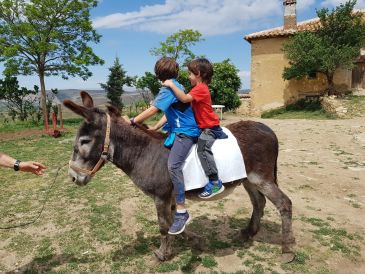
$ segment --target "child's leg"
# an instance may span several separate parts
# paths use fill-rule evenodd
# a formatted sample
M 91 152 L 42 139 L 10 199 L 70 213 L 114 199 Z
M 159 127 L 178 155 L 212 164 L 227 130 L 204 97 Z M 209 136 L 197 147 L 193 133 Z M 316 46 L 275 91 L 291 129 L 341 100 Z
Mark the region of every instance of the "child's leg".
M 204 171 L 209 180 L 213 181 L 217 181 L 218 179 L 218 171 L 216 165 L 211 148 L 214 143 L 216 139 L 214 133 L 209 129 L 204 129 L 199 137 L 198 142 L 197 152 Z
M 204 187 L 203 191 L 199 195 L 200 198 L 210 198 L 224 191 L 224 187 L 221 181 L 218 176 L 218 171 L 216 165 L 211 148 L 215 141 L 216 137 L 214 133 L 209 129 L 204 129 L 198 140 L 198 147 L 197 152 L 202 165 L 203 169 L 209 180 L 208 184 Z
M 168 162 L 168 168 L 171 179 L 174 186 L 174 191 L 176 199 L 176 203 L 177 211 L 174 217 L 174 221 L 169 230 L 169 234 L 175 235 L 180 233 L 184 231 L 186 224 L 190 221 L 190 217 L 188 213 L 185 208 L 185 190 L 184 179 L 182 171 L 185 160 L 193 144 L 193 139 L 183 134 L 177 134 L 170 152 Z

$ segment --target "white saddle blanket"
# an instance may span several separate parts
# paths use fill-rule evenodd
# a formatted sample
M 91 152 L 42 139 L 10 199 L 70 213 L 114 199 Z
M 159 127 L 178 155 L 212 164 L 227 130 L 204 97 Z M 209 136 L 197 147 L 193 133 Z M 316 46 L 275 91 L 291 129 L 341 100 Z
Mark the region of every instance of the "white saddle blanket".
M 228 135 L 228 139 L 217 139 L 212 146 L 212 150 L 217 167 L 219 177 L 223 183 L 230 182 L 247 177 L 246 171 L 242 154 L 236 139 L 228 129 L 223 127 L 223 131 Z M 185 190 L 190 190 L 204 187 L 208 181 L 208 179 L 204 172 L 197 153 L 197 145 L 193 145 L 185 162 L 183 173 L 185 185 Z

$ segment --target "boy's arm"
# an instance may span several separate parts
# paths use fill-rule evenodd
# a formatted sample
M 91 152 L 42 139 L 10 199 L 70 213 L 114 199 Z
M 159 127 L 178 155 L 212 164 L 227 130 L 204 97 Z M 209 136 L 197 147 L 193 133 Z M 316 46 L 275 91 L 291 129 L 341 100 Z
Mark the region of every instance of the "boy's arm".
M 163 115 L 161 119 L 153 126 L 148 129 L 153 130 L 157 130 L 161 128 L 167 121 L 167 119 L 165 115 Z
M 136 123 L 142 123 L 147 119 L 155 115 L 159 110 L 159 109 L 154 106 L 151 106 L 140 114 L 133 118 L 133 122 Z
M 163 82 L 163 85 L 172 89 L 174 93 L 178 99 L 180 101 L 184 103 L 192 102 L 193 101 L 193 97 L 191 95 L 187 94 L 186 94 L 174 84 L 172 80 L 167 80 Z

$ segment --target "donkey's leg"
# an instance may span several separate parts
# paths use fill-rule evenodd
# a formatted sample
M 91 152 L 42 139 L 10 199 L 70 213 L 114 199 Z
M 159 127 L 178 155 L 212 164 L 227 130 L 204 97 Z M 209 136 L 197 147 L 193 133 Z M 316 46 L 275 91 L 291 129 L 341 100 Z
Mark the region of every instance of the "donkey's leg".
M 292 230 L 292 203 L 288 196 L 282 192 L 274 181 L 275 180 L 266 180 L 256 175 L 248 177 L 249 181 L 255 185 L 259 191 L 267 197 L 275 206 L 279 211 L 281 216 L 282 222 L 282 252 L 285 253 L 292 252 L 291 246 L 295 241 Z
M 258 231 L 260 227 L 260 223 L 261 219 L 264 214 L 264 209 L 266 202 L 265 196 L 257 190 L 256 186 L 252 184 L 248 181 L 246 181 L 242 184 L 248 193 L 253 207 L 253 210 L 251 218 L 249 224 L 246 228 L 241 231 L 243 236 L 248 238 L 252 237 L 257 234 Z
M 167 198 L 163 198 L 155 197 L 155 203 L 157 211 L 159 225 L 160 229 L 161 237 L 161 244 L 159 249 L 154 251 L 154 252 L 158 259 L 162 261 L 166 260 L 170 258 L 172 254 L 172 241 L 173 237 L 167 233 L 172 223 L 172 211 L 171 209 L 173 196 Z

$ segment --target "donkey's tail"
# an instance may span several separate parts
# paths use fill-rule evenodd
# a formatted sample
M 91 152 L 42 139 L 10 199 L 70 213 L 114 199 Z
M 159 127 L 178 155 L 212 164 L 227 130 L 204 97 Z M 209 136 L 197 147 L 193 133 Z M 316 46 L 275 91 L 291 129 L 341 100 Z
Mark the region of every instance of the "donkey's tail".
M 275 161 L 274 172 L 274 181 L 276 185 L 278 185 L 277 178 L 277 160 Z
M 276 144 L 275 149 L 276 153 L 274 169 L 274 181 L 276 185 L 278 185 L 277 174 L 278 163 L 279 149 L 279 142 L 276 135 L 275 136 L 276 140 Z

